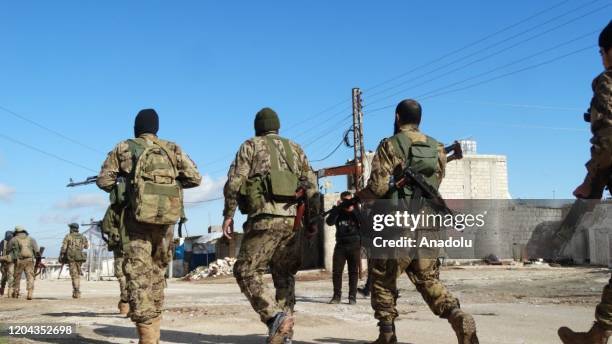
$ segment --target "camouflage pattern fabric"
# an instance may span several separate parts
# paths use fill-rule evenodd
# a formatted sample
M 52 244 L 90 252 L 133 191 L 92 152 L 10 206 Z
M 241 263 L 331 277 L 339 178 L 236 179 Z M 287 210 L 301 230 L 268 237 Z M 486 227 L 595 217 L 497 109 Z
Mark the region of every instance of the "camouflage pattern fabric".
M 255 219 L 250 219 L 245 226 L 245 232 L 238 257 L 234 267 L 234 275 L 241 290 L 247 298 L 256 312 L 260 315 L 261 321 L 265 323 L 279 312 L 286 312 L 292 315 L 295 302 L 295 276 L 301 264 L 301 257 L 299 239 L 301 235 L 293 230 L 293 217 L 266 217 Z M 276 293 L 272 294 L 269 288 L 263 280 L 263 275 L 270 267 Z
M 103 164 L 97 180 L 97 186 L 105 191 L 110 192 L 113 188 L 119 176 L 129 176 L 133 168 L 133 158 L 127 141 L 122 141 L 110 152 Z M 178 171 L 178 175 L 177 179 L 183 188 L 190 188 L 200 185 L 201 177 L 196 165 L 182 149 L 176 144 L 172 142 L 159 139 L 152 134 L 144 134 L 139 137 L 150 140 L 154 139 L 162 142 L 175 157 Z
M 129 303 L 129 295 L 127 290 L 126 277 L 123 270 L 124 261 L 123 254 L 118 251 L 113 251 L 114 259 L 114 274 L 117 279 L 119 283 L 120 289 L 120 298 L 121 302 L 125 303 Z
M 370 274 L 372 281 L 372 294 L 371 303 L 374 310 L 376 319 L 385 322 L 392 322 L 398 315 L 396 307 L 397 283 L 397 278 L 405 272 L 409 278 L 435 315 L 446 318 L 452 310 L 460 307 L 459 301 L 453 296 L 439 280 L 439 264 L 437 259 L 420 259 L 412 260 L 409 258 L 400 258 L 395 260 L 387 259 L 371 259 Z
M 427 303 L 434 314 L 445 318 L 454 309 L 459 308 L 459 302 L 446 288 L 439 280 L 439 264 L 437 259 L 411 259 L 407 256 L 397 259 L 370 259 L 368 268 L 372 282 L 372 293 L 371 302 L 376 318 L 383 322 L 391 322 L 399 315 L 396 308 L 397 278 L 405 272 Z M 389 193 L 389 181 L 392 176 L 397 179 L 400 177 L 405 163 L 402 152 L 396 152 L 393 145 L 389 140 L 385 138 L 380 144 L 373 159 L 371 175 L 366 188 L 361 193 L 377 198 L 383 198 Z M 426 142 L 426 136 L 414 125 L 407 124 L 398 128 L 413 142 Z M 443 145 L 440 144 L 436 179 L 438 184 L 443 178 L 446 165 L 446 156 Z
M 14 263 L 1 263 L 0 266 L 0 271 L 2 275 L 0 282 L 0 287 L 3 288 L 7 287 L 11 289 L 14 283 Z
M 592 86 L 594 95 L 591 101 L 590 109 L 591 121 L 591 129 L 593 136 L 591 140 L 591 158 L 587 165 L 587 169 L 590 176 L 595 180 L 602 179 L 607 180 L 610 176 L 610 170 L 612 167 L 612 69 L 609 69 L 594 79 Z M 601 302 L 596 309 L 596 319 L 602 326 L 608 330 L 612 330 L 612 278 L 604 288 Z
M 17 260 L 26 258 L 34 261 L 35 257 L 39 252 L 39 248 L 36 242 L 33 238 L 29 236 L 25 233 L 22 232 L 15 235 L 9 242 L 10 252 L 12 252 L 13 260 Z
M 80 262 L 72 261 L 68 263 L 68 265 L 69 271 L 72 283 L 73 289 L 74 290 L 79 290 L 80 286 L 80 282 L 81 270 L 82 263 Z
M 20 287 L 20 283 L 22 274 L 25 273 L 26 277 L 26 287 L 27 291 L 33 291 L 34 287 L 34 274 L 35 260 L 30 258 L 23 259 L 19 259 L 15 262 L 14 273 L 14 281 L 13 288 L 15 293 L 19 295 Z
M 246 141 L 241 145 L 231 166 L 228 173 L 228 179 L 224 187 L 225 207 L 224 205 L 223 216 L 227 219 L 233 217 L 238 204 L 239 191 L 242 184 L 248 179 L 258 175 L 265 175 L 271 171 L 271 159 L 269 149 L 266 143 L 266 137 L 271 137 L 279 154 L 278 160 L 280 169 L 287 170 L 290 168 L 285 159 L 286 155 L 282 142 L 277 134 L 267 134 L 267 135 L 254 137 Z M 289 140 L 289 144 L 293 152 L 293 161 L 292 166 L 298 166 L 300 175 L 299 176 L 307 179 L 313 185 L 317 185 L 317 181 L 315 176 L 301 147 L 297 144 Z M 267 202 L 262 208 L 248 215 L 251 217 L 262 215 L 287 216 L 295 216 L 296 206 L 285 207 L 283 203 L 277 203 Z M 308 197 L 312 197 L 317 191 L 316 187 L 309 191 Z
M 125 211 L 124 223 L 129 241 L 123 245 L 124 260 L 123 265 L 130 308 L 130 315 L 133 322 L 140 323 L 148 323 L 153 319 L 161 315 L 164 297 L 165 271 L 171 259 L 171 248 L 173 236 L 173 225 L 153 225 L 140 223 L 136 221 L 130 211 Z M 112 191 L 118 177 L 129 177 L 134 168 L 132 152 L 127 141 L 122 141 L 109 153 L 103 164 L 97 180 L 98 187 L 108 192 Z M 196 165 L 182 149 L 175 143 L 159 139 L 153 134 L 145 133 L 138 137 L 146 140 L 162 142 L 169 152 L 174 155 L 178 174 L 176 179 L 180 184 L 182 188 L 191 188 L 200 185 L 202 179 Z
M 594 79 L 592 86 L 594 94 L 592 98 L 590 107 L 591 125 L 591 131 L 593 135 L 591 139 L 591 158 L 586 165 L 589 175 L 595 180 L 601 178 L 605 178 L 605 182 L 609 176 L 609 172 L 612 165 L 612 70 L 607 70 Z
M 389 181 L 391 176 L 395 176 L 396 180 L 401 176 L 405 162 L 401 152 L 396 152 L 392 143 L 388 139 L 384 139 L 379 145 L 372 161 L 372 165 L 371 174 L 365 190 L 370 193 L 376 198 L 382 198 L 389 192 Z M 400 130 L 409 137 L 412 142 L 426 142 L 426 137 L 416 126 L 407 124 L 400 127 Z M 444 176 L 444 172 L 446 165 L 446 156 L 443 145 L 439 143 L 439 166 L 436 178 L 441 181 Z
M 123 270 L 125 274 L 131 314 L 131 320 L 137 323 L 146 323 L 161 315 L 163 307 L 166 269 L 172 258 L 173 226 L 144 224 L 136 222 L 128 212 L 125 225 L 129 236 L 129 243 L 125 245 Z

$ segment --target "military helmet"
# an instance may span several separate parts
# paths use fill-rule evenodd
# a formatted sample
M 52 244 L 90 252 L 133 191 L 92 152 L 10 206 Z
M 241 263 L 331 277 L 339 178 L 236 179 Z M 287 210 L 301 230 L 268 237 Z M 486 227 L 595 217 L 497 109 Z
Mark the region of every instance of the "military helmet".
M 78 223 L 71 223 L 67 226 L 70 228 L 70 232 L 78 232 L 79 228 L 79 227 Z
M 14 228 L 14 233 L 15 235 L 21 233 L 23 233 L 28 234 L 27 229 L 26 231 L 25 227 L 19 225 Z
M 279 118 L 277 114 L 273 109 L 266 107 L 257 112 L 254 122 L 255 131 L 257 135 L 259 135 L 267 132 L 276 131 L 280 129 L 280 122 Z

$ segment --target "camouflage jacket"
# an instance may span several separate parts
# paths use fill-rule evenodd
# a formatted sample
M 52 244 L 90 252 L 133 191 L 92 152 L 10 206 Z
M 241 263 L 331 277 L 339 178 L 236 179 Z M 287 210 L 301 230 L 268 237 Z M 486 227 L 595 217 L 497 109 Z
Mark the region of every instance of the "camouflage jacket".
M 265 140 L 265 136 L 272 136 L 277 147 L 280 152 L 278 160 L 280 169 L 288 169 L 287 162 L 280 156 L 286 156 L 284 148 L 281 142 L 276 134 L 267 134 L 264 136 L 256 136 L 244 142 L 240 147 L 233 162 L 230 167 L 227 181 L 224 187 L 224 193 L 225 201 L 223 215 L 226 219 L 234 216 L 238 203 L 238 199 L 240 187 L 247 179 L 257 175 L 266 175 L 271 169 L 271 163 L 269 150 Z M 316 177 L 310 166 L 305 153 L 299 145 L 289 140 L 289 143 L 293 151 L 294 161 L 293 166 L 298 166 L 300 177 L 305 177 L 315 188 L 309 190 L 309 198 L 315 193 L 317 184 Z M 249 214 L 250 217 L 264 214 L 278 216 L 295 216 L 296 212 L 295 206 L 285 208 L 283 203 L 278 203 L 268 202 L 263 208 L 253 214 Z
M 400 178 L 405 164 L 405 160 L 401 152 L 396 152 L 391 142 L 387 138 L 380 143 L 374 156 L 372 162 L 371 173 L 364 193 L 373 198 L 382 198 L 389 192 L 391 177 L 394 177 L 396 180 Z M 415 125 L 402 125 L 399 130 L 409 137 L 412 142 L 426 142 L 426 137 Z M 439 143 L 439 166 L 437 179 L 441 181 L 444 176 L 444 172 L 446 164 L 446 156 L 443 145 Z
M 18 233 L 11 239 L 8 245 L 10 249 L 13 260 L 24 259 L 35 259 L 35 257 L 39 255 L 39 248 L 37 242 L 33 238 L 28 235 L 24 233 Z M 25 252 L 29 257 L 21 255 Z
M 591 129 L 593 136 L 591 140 L 592 145 L 591 152 L 591 159 L 587 164 L 587 169 L 592 177 L 608 179 L 610 167 L 612 166 L 612 69 L 609 69 L 595 78 L 592 84 L 593 92 L 593 96 L 590 105 Z
M 604 128 L 612 127 L 612 69 L 609 69 L 597 76 L 592 82 L 593 96 L 591 100 L 589 111 L 591 115 L 591 130 L 593 134 L 597 134 L 598 131 Z
M 109 153 L 101 168 L 96 182 L 98 187 L 108 192 L 112 190 L 119 176 L 128 177 L 133 168 L 133 158 L 127 141 L 122 141 Z M 164 144 L 168 151 L 174 153 L 176 158 L 178 173 L 177 181 L 181 184 L 183 188 L 190 188 L 199 186 L 202 178 L 195 163 L 189 157 L 178 145 L 172 142 L 156 139 L 162 144 Z M 144 134 L 139 137 L 148 140 L 157 137 L 152 134 Z
M 64 238 L 61 249 L 60 254 L 62 255 L 66 255 L 67 251 L 72 250 L 77 251 L 81 251 L 89 247 L 88 241 L 84 235 L 80 233 L 68 233 Z

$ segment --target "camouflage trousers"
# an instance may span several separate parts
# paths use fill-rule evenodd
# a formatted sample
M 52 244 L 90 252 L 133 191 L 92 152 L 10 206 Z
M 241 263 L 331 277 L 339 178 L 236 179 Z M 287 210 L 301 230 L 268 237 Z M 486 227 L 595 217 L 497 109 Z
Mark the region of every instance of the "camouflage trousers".
M 127 233 L 130 241 L 124 247 L 124 256 L 123 271 L 125 275 L 130 308 L 130 319 L 136 323 L 148 323 L 153 319 L 161 315 L 163 307 L 166 269 L 172 257 L 173 226 L 163 225 L 152 225 L 139 223 L 132 219 L 128 211 L 125 217 Z
M 612 277 L 606 286 L 605 286 L 603 291 L 601 303 L 597 305 L 596 310 L 596 320 L 605 328 L 612 331 Z
M 13 283 L 14 292 L 18 294 L 20 290 L 21 277 L 24 272 L 26 276 L 26 285 L 27 291 L 32 291 L 34 288 L 34 271 L 35 263 L 34 259 L 30 258 L 26 258 L 17 260 L 14 267 L 14 285 Z
M 72 282 L 73 290 L 79 290 L 80 286 L 81 268 L 82 262 L 75 262 L 73 261 L 68 263 L 69 271 Z
M 13 287 L 14 273 L 14 264 L 12 263 L 2 263 L 0 267 L 0 271 L 2 275 L 0 282 L 0 287 L 5 288 L 7 285 L 9 289 Z
M 265 323 L 280 312 L 292 313 L 295 303 L 295 276 L 301 264 L 301 247 L 299 243 L 299 233 L 293 230 L 293 217 L 272 217 L 270 218 L 250 219 L 245 226 L 245 232 L 238 257 L 234 267 L 234 275 L 241 290 L 251 304 L 253 308 L 260 316 L 261 321 Z M 277 292 L 273 295 L 267 285 L 263 280 L 263 275 L 269 268 L 271 272 L 274 286 Z
M 397 279 L 405 271 L 409 278 L 435 315 L 446 318 L 452 310 L 460 307 L 459 300 L 454 297 L 439 280 L 439 261 L 435 259 L 412 259 L 403 257 L 396 259 L 369 259 L 369 269 L 372 280 L 371 303 L 375 313 L 375 318 L 382 322 L 392 323 L 399 313 L 396 308 L 397 292 Z
M 114 275 L 117 279 L 119 283 L 120 289 L 120 298 L 121 302 L 125 303 L 129 303 L 129 297 L 126 282 L 126 278 L 123 269 L 124 261 L 123 254 L 120 252 L 114 251 Z

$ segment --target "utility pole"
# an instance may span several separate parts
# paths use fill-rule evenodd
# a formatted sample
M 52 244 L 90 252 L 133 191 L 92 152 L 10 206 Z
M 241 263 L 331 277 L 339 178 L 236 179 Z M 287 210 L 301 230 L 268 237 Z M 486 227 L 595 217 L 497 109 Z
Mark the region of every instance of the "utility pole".
M 353 140 L 354 156 L 353 160 L 349 162 L 345 165 L 326 168 L 321 169 L 317 172 L 318 178 L 343 175 L 351 176 L 352 185 L 351 186 L 355 191 L 359 191 L 365 187 L 365 179 L 363 174 L 363 170 L 365 155 L 365 149 L 363 135 L 363 128 L 362 93 L 359 88 L 353 88 L 352 91 L 353 124 L 352 128 L 353 134 Z
M 363 168 L 365 155 L 365 151 L 363 139 L 363 129 L 362 94 L 361 90 L 358 88 L 352 88 L 352 95 L 353 119 L 353 142 L 355 171 L 353 175 L 353 181 L 355 190 L 358 191 L 365 188 L 365 181 L 363 173 Z

